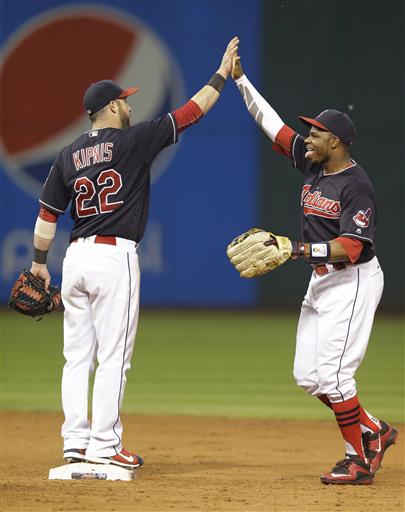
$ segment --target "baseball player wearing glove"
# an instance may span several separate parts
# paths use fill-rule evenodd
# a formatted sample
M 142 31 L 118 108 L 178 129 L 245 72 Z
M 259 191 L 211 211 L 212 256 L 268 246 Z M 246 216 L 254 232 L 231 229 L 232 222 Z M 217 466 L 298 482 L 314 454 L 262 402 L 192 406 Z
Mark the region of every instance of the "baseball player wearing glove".
M 163 149 L 177 142 L 180 133 L 199 121 L 214 105 L 219 98 L 231 69 L 233 55 L 236 51 L 239 39 L 235 37 L 229 42 L 216 73 L 191 99 L 177 109 L 157 119 L 130 125 L 131 108 L 126 99 L 137 92 L 137 88 L 124 89 L 110 80 L 103 80 L 90 85 L 82 98 L 92 128 L 81 135 L 59 153 L 49 173 L 40 198 L 41 206 L 34 233 L 34 260 L 30 272 L 50 285 L 50 277 L 46 264 L 48 251 L 54 238 L 58 216 L 64 213 L 70 203 L 71 216 L 74 223 L 63 265 L 62 292 L 64 307 L 64 356 L 66 360 L 62 380 L 62 401 L 65 419 L 62 429 L 64 444 L 64 458 L 69 462 L 86 461 L 135 468 L 144 464 L 140 456 L 123 448 L 120 413 L 126 382 L 126 373 L 130 366 L 138 320 L 139 306 L 140 276 L 137 248 L 143 237 L 147 220 L 150 191 L 150 171 L 153 161 Z M 98 361 L 93 388 L 92 421 L 88 418 L 89 376 Z
M 244 74 L 239 55 L 234 55 L 232 75 L 249 111 L 259 126 L 274 143 L 273 148 L 291 159 L 293 166 L 301 171 L 304 181 L 301 197 L 302 219 L 302 240 L 296 241 L 255 228 L 237 237 L 229 244 L 227 252 L 231 262 L 243 278 L 254 278 L 274 270 L 288 260 L 302 258 L 314 268 L 302 306 L 297 332 L 294 376 L 298 385 L 332 409 L 345 442 L 345 457 L 329 472 L 320 477 L 324 484 L 371 484 L 375 473 L 380 467 L 385 450 L 395 442 L 399 432 L 383 421 L 375 418 L 361 406 L 356 389 L 355 373 L 365 355 L 375 313 L 383 291 L 383 273 L 375 253 L 376 201 L 373 187 L 366 173 L 350 156 L 349 148 L 354 140 L 356 131 L 352 120 L 344 113 L 330 109 L 322 111 L 315 119 L 301 116 L 301 120 L 310 130 L 306 139 L 285 124 L 271 106 L 259 93 Z

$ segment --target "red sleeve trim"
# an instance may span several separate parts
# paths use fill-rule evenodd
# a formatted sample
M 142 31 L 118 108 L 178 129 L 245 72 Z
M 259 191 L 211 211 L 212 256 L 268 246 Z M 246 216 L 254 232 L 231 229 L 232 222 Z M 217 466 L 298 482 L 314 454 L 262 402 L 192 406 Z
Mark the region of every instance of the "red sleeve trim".
M 272 146 L 274 150 L 286 156 L 291 157 L 291 146 L 292 140 L 297 133 L 285 124 L 279 131 L 276 136 L 275 142 Z
M 364 245 L 360 240 L 348 237 L 339 237 L 334 240 L 341 244 L 350 260 L 352 264 L 356 262 L 359 258 L 363 249 Z
M 45 221 L 53 223 L 56 223 L 59 217 L 42 206 L 39 211 L 39 218 L 40 218 Z
M 176 122 L 178 134 L 183 131 L 190 126 L 197 123 L 201 118 L 203 116 L 203 112 L 197 103 L 190 99 L 189 101 L 179 108 L 172 113 L 173 116 Z

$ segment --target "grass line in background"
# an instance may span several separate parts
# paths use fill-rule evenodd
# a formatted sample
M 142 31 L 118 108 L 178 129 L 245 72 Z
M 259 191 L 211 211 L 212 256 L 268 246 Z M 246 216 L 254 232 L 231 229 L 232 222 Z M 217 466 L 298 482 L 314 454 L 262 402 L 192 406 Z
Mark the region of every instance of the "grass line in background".
M 308 396 L 296 386 L 292 376 L 295 336 L 298 314 L 225 312 L 145 311 L 141 314 L 132 367 L 129 373 L 123 411 L 151 414 L 182 414 L 237 417 L 303 419 L 330 419 L 330 411 L 316 400 Z M 39 323 L 8 311 L 1 312 L 2 408 L 17 410 L 60 410 L 60 381 L 63 364 L 62 345 L 62 314 L 51 314 Z M 358 390 L 362 404 L 374 414 L 387 420 L 404 422 L 404 321 L 398 317 L 377 317 L 366 357 L 357 374 Z

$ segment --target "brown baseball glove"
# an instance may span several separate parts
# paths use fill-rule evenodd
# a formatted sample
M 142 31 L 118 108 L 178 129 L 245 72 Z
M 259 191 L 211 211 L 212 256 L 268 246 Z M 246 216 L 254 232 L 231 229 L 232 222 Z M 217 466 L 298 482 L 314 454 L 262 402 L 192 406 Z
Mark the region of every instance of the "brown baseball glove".
M 19 276 L 13 286 L 9 302 L 9 307 L 25 315 L 34 316 L 42 316 L 49 313 L 58 307 L 61 302 L 61 295 L 58 287 L 50 285 L 48 292 L 45 288 L 45 282 L 41 279 L 36 277 L 29 271 L 24 269 Z

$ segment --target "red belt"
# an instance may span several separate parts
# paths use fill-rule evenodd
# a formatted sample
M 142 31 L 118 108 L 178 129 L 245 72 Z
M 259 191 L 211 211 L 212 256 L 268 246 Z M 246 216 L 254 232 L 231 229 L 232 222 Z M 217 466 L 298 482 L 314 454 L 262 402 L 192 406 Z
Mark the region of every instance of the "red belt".
M 117 245 L 115 236 L 99 236 L 97 235 L 94 240 L 93 243 L 100 244 L 106 244 L 115 246 Z M 75 243 L 79 240 L 75 239 L 70 243 Z
M 327 266 L 323 264 L 321 265 L 317 265 L 313 267 L 315 272 L 318 276 L 322 276 L 328 274 L 329 270 Z M 336 271 L 339 271 L 345 269 L 348 265 L 344 263 L 334 263 L 333 266 Z

